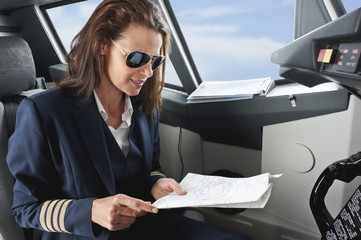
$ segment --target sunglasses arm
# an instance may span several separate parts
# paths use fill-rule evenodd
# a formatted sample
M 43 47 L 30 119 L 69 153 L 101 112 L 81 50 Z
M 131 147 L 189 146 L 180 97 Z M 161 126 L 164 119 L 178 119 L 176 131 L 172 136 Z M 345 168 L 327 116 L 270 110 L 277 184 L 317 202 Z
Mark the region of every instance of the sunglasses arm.
M 114 39 L 110 39 L 115 46 L 125 55 L 123 56 L 127 56 L 127 54 L 112 40 Z

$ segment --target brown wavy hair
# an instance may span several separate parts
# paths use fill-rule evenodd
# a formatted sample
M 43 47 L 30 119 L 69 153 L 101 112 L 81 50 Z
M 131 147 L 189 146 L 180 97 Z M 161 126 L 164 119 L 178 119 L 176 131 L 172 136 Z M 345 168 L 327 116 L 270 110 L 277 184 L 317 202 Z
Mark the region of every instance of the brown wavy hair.
M 87 99 L 91 96 L 92 92 L 100 83 L 100 77 L 101 69 L 99 52 L 101 43 L 109 43 L 111 39 L 116 39 L 122 36 L 122 32 L 128 28 L 130 24 L 138 24 L 153 30 L 161 34 L 162 38 L 162 45 L 160 54 L 167 56 L 170 50 L 170 33 L 168 25 L 165 22 L 160 9 L 157 5 L 147 0 L 103 0 L 95 10 L 81 31 L 76 35 L 71 44 L 71 50 L 67 57 L 68 68 L 64 78 L 58 85 L 70 95 Z M 165 71 L 165 63 L 154 71 L 153 76 L 146 81 L 137 97 L 138 101 L 142 104 L 143 110 L 148 116 L 161 106 L 162 99 L 161 95 L 161 91 L 164 85 Z

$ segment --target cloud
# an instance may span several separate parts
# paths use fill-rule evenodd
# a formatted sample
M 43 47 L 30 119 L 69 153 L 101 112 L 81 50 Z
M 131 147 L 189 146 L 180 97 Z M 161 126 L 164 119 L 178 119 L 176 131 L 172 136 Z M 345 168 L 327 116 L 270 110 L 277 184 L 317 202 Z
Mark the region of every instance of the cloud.
M 217 45 L 217 49 L 222 49 L 222 52 L 226 55 L 236 55 L 240 58 L 242 58 L 238 55 L 237 50 L 242 49 L 242 54 L 246 54 L 248 59 L 258 59 L 266 54 L 268 54 L 286 44 L 275 40 L 269 37 L 259 37 L 245 36 L 233 35 L 231 36 L 219 33 L 229 32 L 234 33 L 239 27 L 235 26 L 231 26 L 227 30 L 227 25 L 183 25 L 183 31 L 189 45 L 192 46 L 192 51 L 196 54 L 202 54 L 206 53 Z M 188 38 L 187 36 L 192 36 Z
M 52 19 L 54 18 L 56 19 L 61 18 L 64 14 L 64 8 L 58 7 L 54 8 L 51 8 L 47 10 L 49 14 Z
M 87 3 L 89 4 L 83 4 L 79 5 L 79 13 L 81 14 L 81 18 L 87 20 L 91 15 L 97 6 L 99 4 L 93 3 L 94 4 Z
M 74 21 L 74 18 L 68 15 L 54 14 L 53 13 L 49 14 L 57 32 L 59 35 L 66 50 L 69 52 L 70 48 L 70 44 L 73 39 L 83 26 L 85 22 L 81 21 Z
M 218 18 L 226 16 L 234 15 L 239 14 L 251 12 L 253 11 L 253 9 L 228 6 L 212 6 L 214 7 L 202 8 L 185 10 L 176 15 L 180 18 L 189 20 L 198 19 L 203 19 Z
M 202 34 L 229 34 L 236 33 L 242 28 L 238 25 L 234 25 L 226 24 L 228 25 L 222 24 L 202 24 L 198 25 L 192 24 L 189 25 L 186 24 L 182 25 L 182 30 L 187 32 L 196 33 L 197 35 Z
M 239 36 L 243 27 L 239 23 L 233 22 L 229 24 L 225 24 L 218 20 L 214 23 L 212 23 L 215 18 L 221 19 L 227 16 L 243 14 L 256 10 L 249 5 L 242 8 L 231 6 L 221 6 L 198 9 L 192 9 L 181 12 L 178 18 L 185 17 L 190 21 L 183 22 L 182 28 L 193 57 L 201 75 L 203 80 L 224 80 L 241 79 L 253 77 L 262 77 L 272 75 L 277 75 L 278 67 L 270 62 L 271 53 L 286 44 L 268 37 L 256 37 L 249 35 Z M 94 0 L 92 0 L 84 4 L 79 4 L 77 7 L 70 11 L 65 8 L 55 8 L 50 15 L 61 37 L 65 47 L 69 49 L 71 41 L 83 26 L 97 5 Z M 197 22 L 189 18 L 201 19 L 200 24 L 183 24 L 189 22 Z M 283 0 L 283 4 L 288 4 L 291 0 Z M 74 22 L 74 13 L 78 18 Z M 205 20 L 211 20 L 211 22 Z
M 254 37 L 243 37 L 231 38 L 220 36 L 215 36 L 211 37 L 199 37 L 190 41 L 188 45 L 197 46 L 191 49 L 194 54 L 208 54 L 211 49 L 218 49 L 216 56 L 232 57 L 242 62 L 246 61 L 262 59 L 266 56 L 270 56 L 273 51 L 285 45 L 272 39 L 267 37 L 258 38 Z
M 203 80 L 231 80 L 248 78 L 248 76 L 259 77 L 272 76 L 276 77 L 278 71 L 278 67 L 270 62 L 271 53 L 287 44 L 268 37 L 237 36 L 231 37 L 215 33 L 205 35 L 200 32 L 191 31 L 198 28 L 196 27 L 188 27 L 184 29 L 185 33 L 185 36 L 193 36 L 190 38 L 186 39 L 191 52 Z M 223 79 L 226 75 L 230 79 Z
M 98 4 L 99 3 L 88 3 L 84 4 L 80 4 L 69 6 L 54 8 L 48 10 L 52 21 L 62 41 L 65 48 L 69 52 L 70 48 L 70 44 L 73 39 L 77 33 L 81 30 Z M 76 21 L 73 15 L 76 13 L 77 14 Z
M 281 2 L 281 6 L 287 6 L 292 5 L 293 6 L 295 2 L 293 1 L 295 0 L 284 0 Z

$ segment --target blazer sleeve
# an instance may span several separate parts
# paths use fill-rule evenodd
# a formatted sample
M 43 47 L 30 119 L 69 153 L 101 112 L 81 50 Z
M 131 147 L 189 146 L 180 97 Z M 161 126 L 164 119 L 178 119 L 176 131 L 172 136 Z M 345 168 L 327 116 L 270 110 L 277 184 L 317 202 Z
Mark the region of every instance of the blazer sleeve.
M 45 134 L 47 126 L 43 123 L 39 113 L 33 100 L 27 98 L 22 101 L 19 107 L 17 115 L 16 129 L 9 142 L 7 161 L 10 170 L 15 179 L 13 204 L 12 208 L 12 212 L 19 225 L 25 228 L 34 228 L 49 232 L 55 232 L 70 233 L 88 237 L 94 237 L 91 220 L 91 210 L 93 199 L 73 199 L 69 198 L 64 194 L 60 183 L 62 178 L 66 177 L 66 170 L 59 172 L 59 168 L 52 157 L 52 150 L 49 143 L 50 137 Z
M 166 176 L 161 169 L 160 162 L 159 163 L 160 153 L 160 145 L 159 126 L 159 122 L 160 114 L 158 110 L 152 117 L 150 123 L 151 136 L 153 136 L 153 139 L 151 139 L 153 142 L 153 150 L 152 163 L 152 167 L 150 175 L 150 179 L 151 185 L 152 187 L 154 184 L 158 179 L 166 177 Z

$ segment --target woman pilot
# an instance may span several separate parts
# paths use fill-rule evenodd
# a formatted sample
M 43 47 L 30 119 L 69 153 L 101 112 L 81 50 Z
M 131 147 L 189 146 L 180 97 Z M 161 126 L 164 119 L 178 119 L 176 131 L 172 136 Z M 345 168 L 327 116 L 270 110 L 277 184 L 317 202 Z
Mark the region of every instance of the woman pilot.
M 145 236 L 152 239 L 248 239 L 247 237 L 192 220 L 170 211 L 160 211 L 149 202 L 175 191 L 179 194 L 186 194 L 173 179 L 165 177 L 159 165 L 159 110 L 161 103 L 161 92 L 164 82 L 164 61 L 170 49 L 170 34 L 159 9 L 156 5 L 147 0 L 104 0 L 96 9 L 84 27 L 75 37 L 67 60 L 68 69 L 65 77 L 56 88 L 23 100 L 19 108 L 15 132 L 10 139 L 7 160 L 10 170 L 16 180 L 14 188 L 13 213 L 17 221 L 22 227 L 39 229 L 43 231 L 42 239 L 141 239 Z

